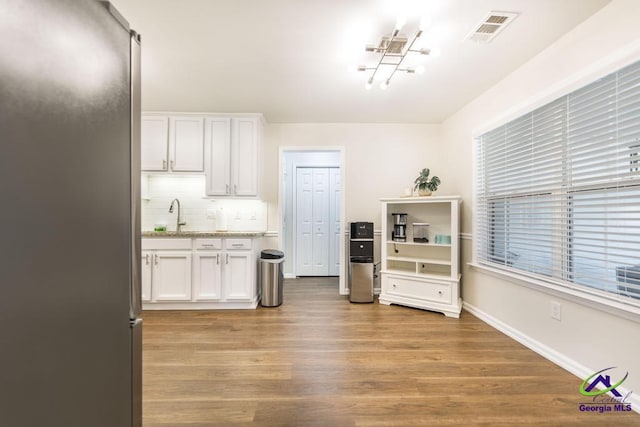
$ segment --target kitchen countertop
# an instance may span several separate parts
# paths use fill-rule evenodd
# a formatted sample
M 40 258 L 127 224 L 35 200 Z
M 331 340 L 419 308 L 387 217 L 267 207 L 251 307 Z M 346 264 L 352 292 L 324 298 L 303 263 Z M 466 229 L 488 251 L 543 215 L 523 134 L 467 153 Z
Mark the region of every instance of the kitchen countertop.
M 179 232 L 171 231 L 162 232 L 150 231 L 142 231 L 141 235 L 145 238 L 152 237 L 190 238 L 209 237 L 260 237 L 264 235 L 264 232 L 256 231 L 183 231 Z

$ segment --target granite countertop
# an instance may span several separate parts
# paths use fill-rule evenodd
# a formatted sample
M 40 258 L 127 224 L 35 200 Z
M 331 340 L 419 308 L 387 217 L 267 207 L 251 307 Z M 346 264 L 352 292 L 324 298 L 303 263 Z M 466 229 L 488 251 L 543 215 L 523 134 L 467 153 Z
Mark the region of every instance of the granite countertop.
M 261 231 L 183 231 L 179 232 L 171 231 L 162 232 L 150 231 L 142 231 L 142 237 L 161 237 L 184 238 L 213 237 L 262 237 L 265 233 Z

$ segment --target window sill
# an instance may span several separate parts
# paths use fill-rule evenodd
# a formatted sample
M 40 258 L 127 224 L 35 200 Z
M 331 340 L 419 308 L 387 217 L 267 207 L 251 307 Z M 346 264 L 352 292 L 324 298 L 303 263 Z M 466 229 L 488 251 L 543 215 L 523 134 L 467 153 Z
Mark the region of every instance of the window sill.
M 541 280 L 541 279 L 517 272 L 472 262 L 467 264 L 474 270 L 505 280 L 515 284 L 562 298 L 629 320 L 640 323 L 640 307 L 619 300 L 614 297 L 609 297 L 598 292 L 587 289 L 571 287 L 557 282 Z

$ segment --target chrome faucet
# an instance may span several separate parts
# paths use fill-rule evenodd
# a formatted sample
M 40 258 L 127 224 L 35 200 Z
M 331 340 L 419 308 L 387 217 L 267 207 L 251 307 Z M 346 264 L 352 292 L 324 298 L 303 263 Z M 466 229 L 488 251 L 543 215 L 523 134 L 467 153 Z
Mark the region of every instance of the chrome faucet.
M 176 232 L 180 233 L 181 229 L 181 226 L 186 225 L 186 222 L 182 221 L 181 220 L 181 209 L 180 202 L 178 198 L 175 198 L 171 203 L 169 210 L 169 213 L 173 213 L 174 205 L 175 204 L 177 204 L 177 221 Z

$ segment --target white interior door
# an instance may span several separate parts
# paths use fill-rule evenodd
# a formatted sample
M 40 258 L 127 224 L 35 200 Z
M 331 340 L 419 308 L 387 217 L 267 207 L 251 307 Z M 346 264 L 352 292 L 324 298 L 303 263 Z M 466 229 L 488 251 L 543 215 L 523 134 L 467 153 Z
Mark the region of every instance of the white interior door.
M 313 168 L 297 168 L 296 173 L 296 243 L 295 247 L 296 253 L 296 269 L 295 274 L 299 276 L 308 276 L 313 275 L 313 264 L 312 260 L 313 256 L 313 195 Z
M 296 197 L 295 209 L 296 227 L 295 239 L 296 263 L 295 275 L 300 276 L 320 276 L 339 275 L 340 189 L 340 175 L 339 168 L 317 168 L 297 167 L 296 172 L 296 183 L 295 187 Z
M 329 171 L 329 232 L 329 276 L 339 276 L 340 268 L 340 234 L 341 230 L 340 221 L 341 179 L 340 168 L 330 168 Z
M 329 176 L 329 168 L 314 168 L 313 171 L 313 266 L 313 276 L 325 276 L 329 275 Z

